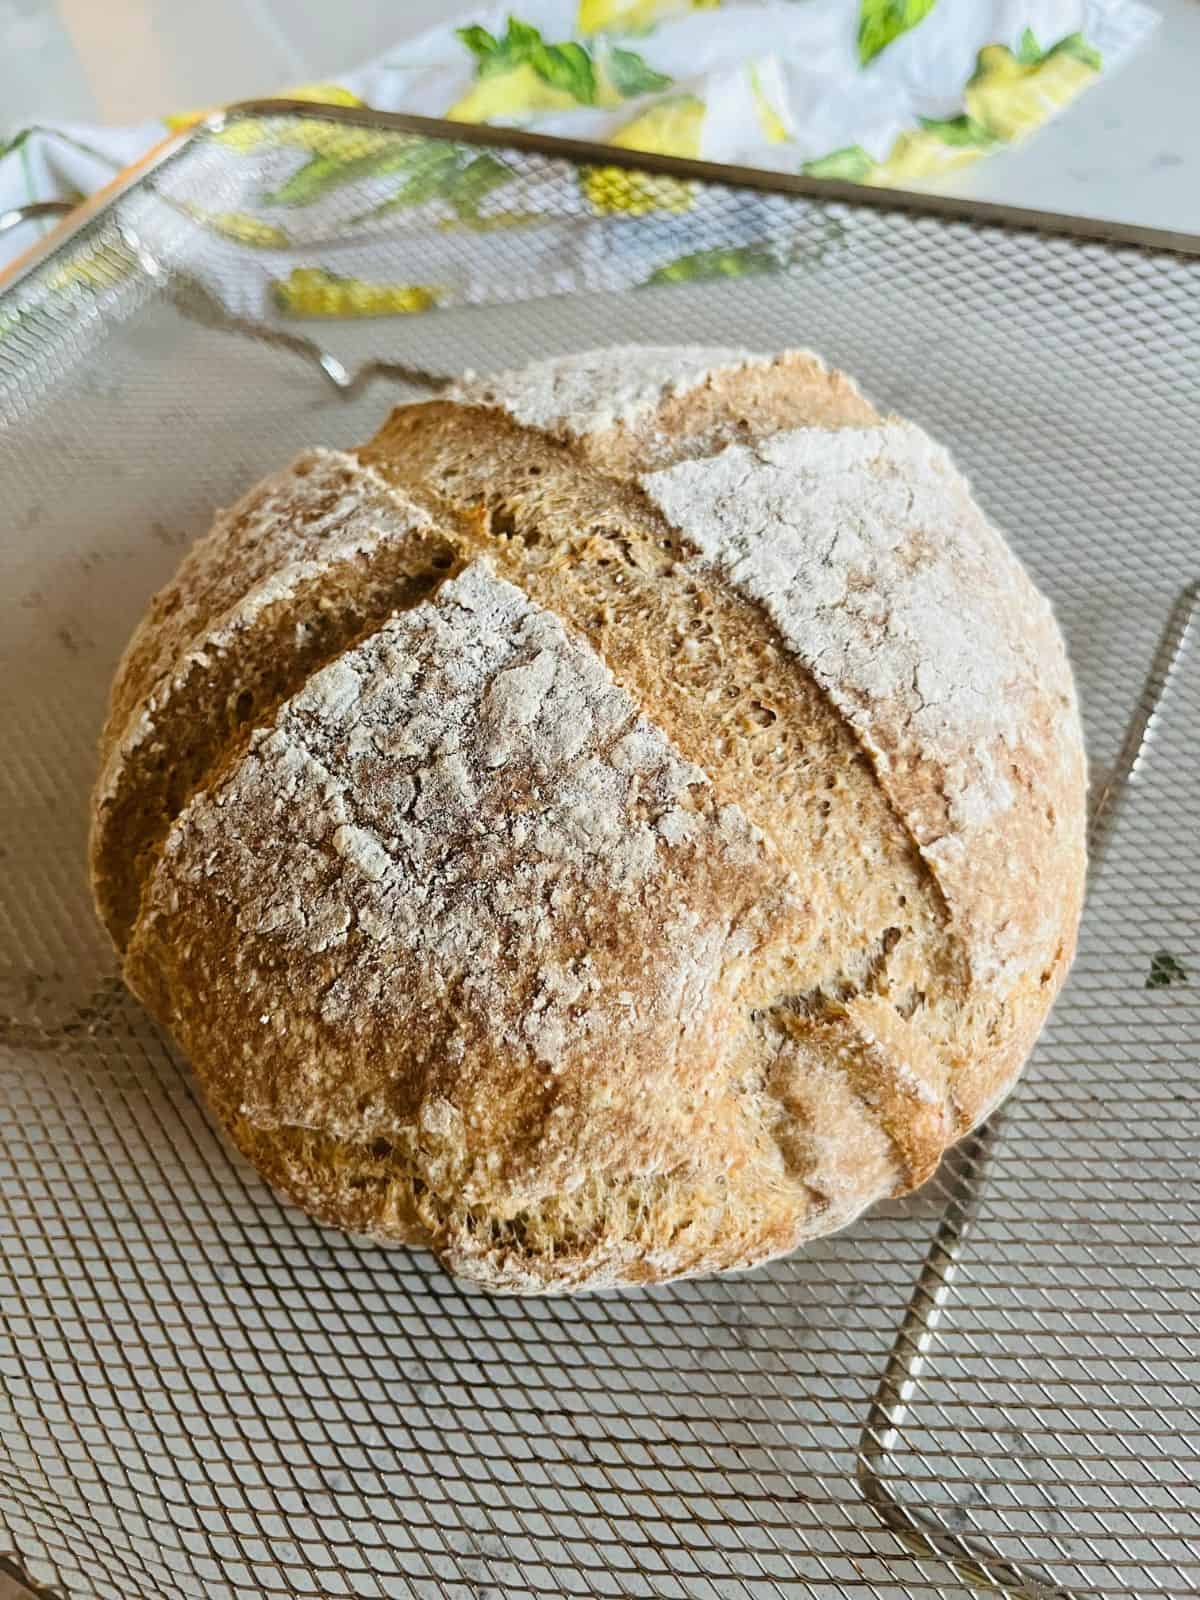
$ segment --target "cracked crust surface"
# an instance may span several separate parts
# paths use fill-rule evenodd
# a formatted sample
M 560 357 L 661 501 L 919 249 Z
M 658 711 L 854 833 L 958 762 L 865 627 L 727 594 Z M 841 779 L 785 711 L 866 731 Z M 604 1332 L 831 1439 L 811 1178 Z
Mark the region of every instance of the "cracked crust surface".
M 439 534 L 428 512 L 343 451 L 311 450 L 246 493 L 186 555 L 174 580 L 153 601 L 121 660 L 101 741 L 101 769 L 94 796 L 90 854 L 98 911 L 115 943 L 122 945 L 130 934 L 144 884 L 172 819 L 224 749 L 372 621 L 422 598 L 454 565 L 453 549 Z
M 350 564 L 310 541 L 293 605 L 323 604 L 330 619 L 322 652 L 289 651 L 261 690 L 281 634 L 250 620 L 223 656 L 236 689 L 239 653 L 256 694 L 242 725 L 213 727 L 180 695 L 161 720 L 167 750 L 189 777 L 156 805 L 152 849 L 125 823 L 108 829 L 114 858 L 135 861 L 126 977 L 185 1047 L 230 1135 L 270 1181 L 322 1219 L 380 1238 L 428 1242 L 454 1271 L 502 1292 L 555 1292 L 748 1266 L 847 1222 L 873 1200 L 924 1182 L 948 1144 L 983 1116 L 1012 1083 L 1070 963 L 1083 887 L 1083 757 L 1070 677 L 1051 613 L 940 449 L 910 425 L 880 417 L 851 382 L 802 352 L 776 358 L 691 349 L 594 352 L 455 386 L 448 399 L 399 409 L 370 444 L 336 465 L 356 502 Z M 249 539 L 238 511 L 210 535 L 202 565 L 215 599 L 175 638 L 160 600 L 114 691 L 113 727 L 127 729 L 181 672 L 182 636 L 205 632 L 285 558 Z M 293 483 L 296 506 L 274 522 L 305 525 L 307 493 Z

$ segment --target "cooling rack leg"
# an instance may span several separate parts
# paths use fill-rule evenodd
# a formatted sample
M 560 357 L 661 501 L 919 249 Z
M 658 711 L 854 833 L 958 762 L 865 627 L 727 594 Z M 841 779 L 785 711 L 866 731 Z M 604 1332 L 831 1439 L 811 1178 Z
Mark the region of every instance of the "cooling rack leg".
M 1055 1584 L 1045 1573 L 994 1557 L 984 1543 L 951 1532 L 902 1502 L 891 1486 L 900 1479 L 885 1472 L 914 1399 L 957 1273 L 971 1225 L 983 1195 L 989 1168 L 1000 1143 L 1004 1119 L 1002 1111 L 949 1154 L 944 1169 L 952 1193 L 924 1262 L 860 1435 L 855 1474 L 861 1493 L 887 1527 L 915 1554 L 936 1556 L 948 1562 L 959 1577 L 975 1586 L 1022 1600 L 1080 1600 L 1076 1593 Z M 1143 690 L 1113 769 L 1093 798 L 1089 830 L 1090 877 L 1100 870 L 1116 816 L 1119 797 L 1135 775 L 1154 734 L 1158 709 L 1200 610 L 1200 581 L 1183 589 L 1170 611 Z

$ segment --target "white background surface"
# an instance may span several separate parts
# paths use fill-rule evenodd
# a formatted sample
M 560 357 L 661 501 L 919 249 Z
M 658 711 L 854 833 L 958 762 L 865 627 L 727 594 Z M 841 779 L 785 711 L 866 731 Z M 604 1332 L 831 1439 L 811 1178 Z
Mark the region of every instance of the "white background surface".
M 292 83 L 335 75 L 463 8 L 454 0 L 89 0 L 0 0 L 0 135 L 40 119 L 120 123 L 262 95 Z M 987 159 L 930 187 L 977 198 L 1200 233 L 1200 0 L 1152 0 L 1164 20 L 1140 53 L 1022 147 Z

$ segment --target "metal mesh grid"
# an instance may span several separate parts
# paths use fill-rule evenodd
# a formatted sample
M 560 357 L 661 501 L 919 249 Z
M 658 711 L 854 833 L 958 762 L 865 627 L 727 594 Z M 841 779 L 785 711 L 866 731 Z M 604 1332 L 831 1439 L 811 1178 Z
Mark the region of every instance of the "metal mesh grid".
M 437 312 L 359 324 L 270 321 L 291 343 L 216 328 L 231 266 L 269 268 L 275 257 L 211 238 L 188 209 L 274 220 L 288 139 L 247 146 L 206 132 L 0 302 L 1 629 L 0 634 L 0 1130 L 4 1167 L 0 1220 L 0 1542 L 36 1581 L 66 1596 L 153 1600 L 199 1595 L 596 1596 L 951 1595 L 981 1581 L 1014 1593 L 1200 1595 L 1197 1359 L 1200 1078 L 1196 1063 L 1197 647 L 1186 588 L 1197 572 L 1200 266 L 1178 256 L 703 184 L 639 177 L 644 207 L 598 215 L 576 162 L 499 149 L 532 224 L 479 226 L 439 195 L 374 220 L 360 270 L 375 281 L 448 284 Z M 378 357 L 439 374 L 614 340 L 812 345 L 948 442 L 1056 605 L 1077 667 L 1097 787 L 1112 785 L 1078 967 L 1001 1128 L 969 1142 L 925 1191 L 746 1278 L 566 1301 L 508 1302 L 465 1293 L 422 1254 L 364 1248 L 278 1204 L 212 1132 L 186 1070 L 120 987 L 90 913 L 82 860 L 93 751 L 111 667 L 135 619 L 212 509 L 303 444 L 365 438 L 387 405 L 417 392 L 395 376 L 339 392 L 295 343 L 312 335 L 351 372 Z M 361 240 L 352 221 L 400 180 L 361 169 L 303 220 L 313 261 L 338 278 Z M 311 144 L 318 116 L 264 122 Z M 702 257 L 692 282 L 663 263 Z
M 1200 1280 L 1195 1251 L 1195 1186 L 1200 1134 L 1195 995 L 1181 979 L 1192 975 L 1200 885 L 1193 844 L 1200 835 L 1200 802 L 1188 777 L 1200 715 L 1200 606 L 1192 587 L 1170 615 L 1140 721 L 1123 755 L 1128 772 L 1098 830 L 1091 900 L 1073 980 L 1042 1042 L 1036 1075 L 1003 1118 L 1002 1145 L 977 1195 L 964 1195 L 957 1240 L 947 1242 L 941 1276 L 954 1286 L 940 1307 L 922 1307 L 937 1332 L 890 1464 L 901 1503 L 918 1510 L 932 1493 L 942 1522 L 970 1536 L 983 1532 L 996 1554 L 1051 1570 L 1060 1584 L 1102 1592 L 1192 1594 L 1200 1587 L 1200 1443 L 1195 1404 L 1200 1381 Z M 986 1139 L 969 1154 L 986 1163 Z M 954 1514 L 943 1508 L 947 1492 L 959 1503 Z

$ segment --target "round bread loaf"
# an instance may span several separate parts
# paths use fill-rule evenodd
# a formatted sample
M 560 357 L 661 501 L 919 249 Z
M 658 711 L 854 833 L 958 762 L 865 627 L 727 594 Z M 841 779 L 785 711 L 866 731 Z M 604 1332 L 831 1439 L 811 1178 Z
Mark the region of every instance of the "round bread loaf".
M 560 1292 L 747 1267 L 845 1224 L 871 1202 L 915 1187 L 1011 1087 L 1071 962 L 1083 890 L 1085 764 L 1071 675 L 1049 606 L 977 507 L 945 452 L 912 424 L 879 415 L 851 382 L 808 354 L 630 348 L 568 356 L 488 379 L 465 378 L 437 401 L 401 407 L 357 452 L 310 451 L 224 513 L 152 605 L 118 669 L 95 798 L 92 859 L 97 906 L 124 958 L 125 979 L 188 1054 L 220 1123 L 266 1179 L 319 1219 L 378 1239 L 429 1245 L 452 1271 L 500 1292 Z

